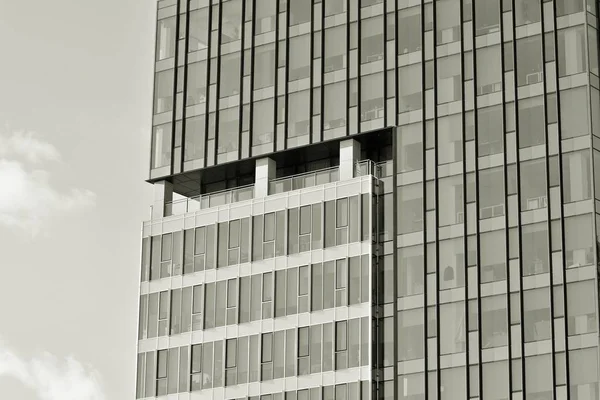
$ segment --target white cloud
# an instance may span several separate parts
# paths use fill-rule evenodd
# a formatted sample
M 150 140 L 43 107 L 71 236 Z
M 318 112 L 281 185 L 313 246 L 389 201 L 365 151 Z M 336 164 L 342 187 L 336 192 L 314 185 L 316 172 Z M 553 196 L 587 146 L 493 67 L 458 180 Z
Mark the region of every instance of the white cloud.
M 51 144 L 43 141 L 33 134 L 18 132 L 10 135 L 0 135 L 0 224 L 11 227 L 18 227 L 30 232 L 35 235 L 41 228 L 44 221 L 53 216 L 59 216 L 67 212 L 75 211 L 94 206 L 96 197 L 94 193 L 88 190 L 75 188 L 62 192 L 52 187 L 48 170 L 42 168 L 44 163 L 60 160 L 60 155 L 57 149 Z
M 16 379 L 36 392 L 40 400 L 106 400 L 102 389 L 100 375 L 93 369 L 84 365 L 72 358 L 60 359 L 47 353 L 40 357 L 29 360 L 22 359 L 8 349 L 0 341 L 0 376 L 8 376 Z

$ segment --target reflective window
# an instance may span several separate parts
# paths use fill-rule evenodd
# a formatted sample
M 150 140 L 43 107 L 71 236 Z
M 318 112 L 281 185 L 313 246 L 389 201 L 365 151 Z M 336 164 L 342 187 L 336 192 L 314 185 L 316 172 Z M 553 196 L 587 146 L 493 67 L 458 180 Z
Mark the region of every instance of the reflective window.
M 533 210 L 547 207 L 546 176 L 546 163 L 545 158 L 521 163 L 520 170 L 520 184 L 521 210 L 524 211 Z
M 503 168 L 492 168 L 492 169 L 479 170 L 479 185 L 478 189 L 479 195 L 479 218 L 482 219 L 492 218 L 502 216 L 505 214 L 504 206 L 505 196 L 504 191 Z
M 289 81 L 307 78 L 310 76 L 310 62 L 311 58 L 310 43 L 310 35 L 304 35 L 300 36 L 294 37 L 289 40 Z
M 508 384 L 509 375 L 508 364 L 505 360 L 500 362 L 484 363 L 482 366 L 482 388 L 483 394 L 482 399 L 491 400 L 504 400 L 509 398 L 509 382 Z
M 551 325 L 550 302 L 550 295 L 548 287 L 539 289 L 523 291 L 523 299 L 524 319 L 523 317 L 525 335 L 523 341 L 528 342 L 551 339 Z
M 514 11 L 515 15 L 516 25 L 517 26 L 539 22 L 541 19 L 541 13 L 540 0 L 521 0 L 516 2 Z
M 437 79 L 438 95 L 438 104 L 460 100 L 462 97 L 462 88 L 461 65 L 460 55 L 455 55 L 453 56 L 437 58 L 438 66 L 437 71 L 438 75 Z
M 185 133 L 184 156 L 184 161 L 187 161 L 197 159 L 204 159 L 205 127 L 205 116 L 203 115 L 185 119 Z
M 186 105 L 189 106 L 206 102 L 207 68 L 206 61 L 193 63 L 187 65 L 187 77 L 186 100 Z
M 478 156 L 484 156 L 502 153 L 503 151 L 503 139 L 504 135 L 503 128 L 503 121 L 502 108 L 501 104 L 496 106 L 481 108 L 477 110 L 477 132 Z
M 463 146 L 462 137 L 463 133 L 462 126 L 462 119 L 461 114 L 454 114 L 449 116 L 438 118 L 438 164 L 444 164 L 463 160 Z
M 218 154 L 227 153 L 238 149 L 239 115 L 239 108 L 236 107 L 224 110 L 220 110 L 219 115 L 218 147 L 217 150 Z
M 506 295 L 499 295 L 501 296 L 483 297 L 481 300 L 481 340 L 483 349 L 505 346 L 508 344 L 508 327 L 506 303 Z
M 539 223 L 535 224 L 522 226 L 522 261 L 523 275 L 525 276 L 549 272 L 547 229 L 546 223 Z
M 176 33 L 176 17 L 172 17 L 164 19 L 158 21 L 156 36 L 157 37 L 156 50 L 156 59 L 157 61 L 169 58 L 174 57 L 175 53 Z
M 591 197 L 591 176 L 590 155 L 588 150 L 576 151 L 578 152 L 563 153 L 562 158 L 563 196 L 563 201 L 566 203 L 590 199 Z
M 397 132 L 397 155 L 396 159 L 398 172 L 406 172 L 416 170 L 423 168 L 423 144 L 422 142 L 423 132 L 421 123 L 415 123 L 417 124 L 405 125 L 398 127 Z
M 273 141 L 274 133 L 274 98 L 264 100 L 253 103 L 253 114 L 258 117 L 253 118 L 252 145 L 258 145 L 270 143 Z
M 569 365 L 569 390 L 571 399 L 584 400 L 590 400 L 598 398 L 600 394 L 598 386 L 599 375 L 598 374 L 598 351 L 596 347 L 583 349 L 573 350 L 569 351 L 568 359 Z
M 242 0 L 230 0 L 222 3 L 221 42 L 223 44 L 239 40 L 241 39 L 242 27 Z
M 506 251 L 505 230 L 497 230 L 495 231 L 480 233 L 480 256 L 481 260 L 480 273 L 480 277 L 481 283 L 500 281 L 506 279 L 506 264 L 505 260 L 506 256 Z
M 276 27 L 276 0 L 263 0 L 255 2 L 255 12 L 254 16 L 255 22 L 255 34 L 260 34 L 268 32 L 274 31 Z
M 423 358 L 424 354 L 424 334 L 423 309 L 413 309 L 415 310 L 401 311 L 398 312 L 398 361 L 404 361 Z
M 501 46 L 495 44 L 495 46 L 479 48 L 476 51 L 476 64 L 475 64 L 477 75 L 477 95 L 483 95 L 495 92 L 498 92 L 502 90 L 502 71 L 501 50 Z M 485 4 L 489 0 L 483 0 L 481 1 L 477 1 L 476 4 Z
M 306 22 L 310 22 L 311 16 L 311 10 L 312 6 L 310 1 L 290 1 L 288 10 L 290 17 L 290 26 L 301 24 Z
M 557 50 L 558 58 L 558 67 L 559 77 L 585 72 L 587 71 L 587 66 L 585 42 L 585 30 L 583 25 L 560 30 L 558 30 L 558 46 Z
M 422 45 L 421 42 L 421 17 L 420 6 L 405 9 L 398 11 L 398 32 L 397 37 L 399 42 L 398 44 L 399 54 L 406 54 L 412 52 L 421 50 Z
M 461 39 L 460 24 L 461 24 L 460 17 L 460 12 L 461 2 L 457 0 L 443 0 L 436 3 L 437 22 L 436 31 L 436 43 L 437 45 L 458 41 Z
M 398 233 L 403 234 L 415 232 L 423 230 L 423 207 L 422 184 L 415 184 L 407 186 L 401 186 L 397 188 L 397 215 Z
M 384 55 L 384 39 L 383 32 L 385 25 L 382 16 L 372 18 L 361 20 L 361 63 L 367 63 L 382 60 Z
M 288 104 L 288 137 L 292 137 L 308 135 L 310 128 L 310 90 L 304 90 L 306 91 L 292 93 L 289 95 Z
M 324 123 L 324 130 L 342 127 L 346 125 L 346 86 L 345 82 L 341 82 L 334 84 L 326 85 L 324 88 L 324 113 L 323 117 Z
M 254 61 L 254 89 L 260 89 L 272 86 L 275 84 L 275 69 L 276 65 L 275 50 L 275 44 L 271 43 L 263 46 L 259 46 L 255 48 Z
M 345 69 L 347 65 L 346 59 L 347 43 L 347 35 L 346 26 L 344 25 L 331 28 L 325 30 L 324 64 L 323 68 L 325 73 L 333 71 Z
M 189 13 L 189 31 L 188 35 L 189 39 L 188 47 L 188 51 L 192 52 L 208 48 L 209 30 L 209 25 L 208 16 L 209 10 L 207 7 L 202 9 L 194 10 Z
M 500 17 L 499 2 L 494 0 L 474 0 L 475 10 L 475 22 L 476 36 L 497 32 L 499 32 L 500 26 Z
M 523 148 L 543 144 L 545 143 L 545 126 L 543 97 L 541 96 L 518 100 L 518 124 L 519 148 Z
M 540 35 L 537 35 L 517 40 L 516 44 L 517 58 L 516 68 L 517 70 L 517 82 L 518 86 L 528 85 L 538 83 L 543 81 L 542 41 Z
M 466 339 L 465 304 L 462 302 L 455 302 L 457 303 L 441 304 L 440 307 L 440 354 L 451 354 L 463 352 L 466 350 Z
M 450 239 L 439 241 L 439 262 L 440 260 L 439 271 L 440 276 L 439 280 L 440 290 L 450 289 L 464 286 L 465 282 L 465 262 L 463 244 L 463 238 L 457 238 L 455 239 Z
M 587 104 L 589 104 L 586 86 L 582 86 L 575 88 L 560 91 L 560 103 L 561 123 L 560 130 L 562 139 L 572 138 L 573 137 L 589 135 L 588 116 L 587 110 L 588 110 Z M 575 104 L 582 106 L 574 107 Z
M 398 105 L 400 113 L 422 109 L 422 98 L 421 63 L 412 64 L 412 65 L 400 68 L 399 73 L 399 94 Z
M 456 367 L 458 368 L 443 369 L 440 374 L 441 400 L 467 399 L 466 376 L 466 372 L 465 367 Z
M 398 398 L 401 400 L 425 400 L 425 384 L 424 373 L 419 373 L 421 374 L 406 375 L 398 377 Z
M 221 72 L 219 89 L 220 87 L 220 98 L 228 97 L 230 96 L 239 94 L 240 90 L 241 62 L 241 58 L 239 53 L 233 53 L 223 56 L 221 59 Z
M 171 165 L 171 153 L 172 125 L 170 123 L 162 125 L 153 128 L 152 139 L 151 168 L 158 168 Z
M 544 355 L 534 356 L 525 358 L 525 366 L 526 370 L 525 374 L 526 382 L 526 398 L 531 398 L 539 400 L 551 400 L 554 398 L 553 393 L 552 354 L 546 354 Z
M 464 221 L 463 210 L 464 205 L 463 190 L 463 179 L 462 175 L 456 175 L 444 178 L 440 178 L 438 182 L 439 198 L 445 201 L 439 201 L 439 226 L 445 226 L 461 223 Z
M 325 16 L 329 16 L 342 13 L 346 11 L 347 4 L 347 0 L 324 0 L 325 14 Z
M 556 10 L 557 16 L 562 16 L 570 14 L 578 13 L 583 11 L 583 0 L 556 0 Z
M 411 246 L 413 247 L 402 248 L 398 249 L 398 296 L 401 297 L 420 294 L 424 292 L 424 265 L 423 246 Z
M 596 332 L 597 317 L 596 310 L 597 299 L 593 280 L 576 282 L 567 284 L 567 300 L 568 332 L 569 335 L 578 335 Z
M 173 109 L 174 69 L 168 70 L 156 73 L 154 91 L 154 113 L 156 114 L 170 111 Z
M 383 83 L 384 85 L 383 73 L 379 73 L 361 77 L 361 122 L 375 119 L 384 118 L 384 92 Z

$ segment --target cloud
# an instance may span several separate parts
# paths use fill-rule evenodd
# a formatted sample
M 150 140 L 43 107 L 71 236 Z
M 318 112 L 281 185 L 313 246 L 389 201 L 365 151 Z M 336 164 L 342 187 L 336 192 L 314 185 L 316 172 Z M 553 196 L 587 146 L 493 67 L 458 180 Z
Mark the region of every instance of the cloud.
M 71 357 L 60 359 L 48 353 L 44 354 L 40 357 L 29 360 L 22 359 L 8 349 L 0 341 L 0 375 L 14 378 L 35 391 L 40 400 L 105 400 L 105 396 L 102 390 L 101 379 L 97 371 L 90 367 L 83 365 Z
M 46 163 L 60 160 L 60 155 L 58 151 L 52 144 L 44 142 L 35 135 L 30 133 L 17 132 L 10 135 L 0 135 L 0 224 L 10 227 L 17 227 L 30 232 L 34 235 L 40 231 L 44 221 L 51 217 L 95 206 L 96 195 L 89 190 L 73 188 L 66 191 L 59 191 L 50 184 L 51 173 L 44 168 Z

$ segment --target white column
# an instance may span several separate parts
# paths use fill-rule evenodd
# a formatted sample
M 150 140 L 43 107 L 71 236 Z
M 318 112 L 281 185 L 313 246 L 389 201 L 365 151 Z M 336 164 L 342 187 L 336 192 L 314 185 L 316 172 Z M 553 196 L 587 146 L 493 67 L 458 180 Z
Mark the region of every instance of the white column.
M 264 197 L 268 196 L 269 192 L 269 182 L 276 177 L 276 165 L 275 161 L 270 158 L 262 158 L 256 160 L 255 175 L 255 185 L 254 196 L 257 198 Z
M 163 180 L 158 182 L 154 183 L 154 198 L 152 210 L 152 219 L 165 217 L 165 203 L 173 201 L 173 190 L 172 183 Z
M 346 180 L 354 178 L 356 174 L 355 169 L 357 164 L 360 160 L 361 148 L 361 144 L 357 141 L 353 139 L 349 139 L 340 142 L 340 168 L 339 172 L 340 180 Z

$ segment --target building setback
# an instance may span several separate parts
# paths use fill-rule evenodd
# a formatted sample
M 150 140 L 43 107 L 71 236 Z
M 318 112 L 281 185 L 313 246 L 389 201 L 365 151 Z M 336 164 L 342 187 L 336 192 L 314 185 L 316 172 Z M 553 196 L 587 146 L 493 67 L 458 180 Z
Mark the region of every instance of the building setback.
M 592 0 L 161 0 L 157 2 L 157 25 L 152 140 L 149 176 L 155 193 L 150 220 L 143 223 L 136 395 L 138 399 L 364 400 L 395 399 L 412 400 L 599 399 L 597 231 L 600 223 L 600 104 L 598 57 L 598 3 Z

